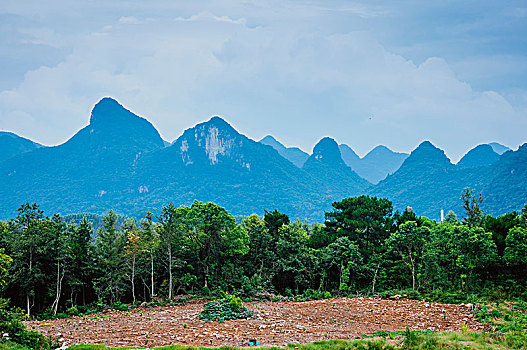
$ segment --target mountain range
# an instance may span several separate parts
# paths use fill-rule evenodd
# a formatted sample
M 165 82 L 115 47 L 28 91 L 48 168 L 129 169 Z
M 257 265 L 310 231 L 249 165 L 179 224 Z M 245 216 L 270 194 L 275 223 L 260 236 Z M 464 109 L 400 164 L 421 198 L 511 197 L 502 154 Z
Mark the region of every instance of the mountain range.
M 363 194 L 388 197 L 399 211 L 410 205 L 417 214 L 437 218 L 441 209 L 462 214 L 460 195 L 464 187 L 473 188 L 485 197 L 483 208 L 493 215 L 520 209 L 527 199 L 527 143 L 514 152 L 497 143 L 476 146 L 454 166 L 441 150 L 426 140 L 409 154 L 395 152 L 384 146 L 377 146 L 361 159 L 348 145 L 340 144 L 328 137 L 321 139 L 314 147 L 311 155 L 295 147 L 286 147 L 270 135 L 257 142 L 241 134 L 221 118 L 215 117 L 184 131 L 182 135 L 171 143 L 164 141 L 151 122 L 129 111 L 112 98 L 103 98 L 93 108 L 88 124 L 62 145 L 45 147 L 11 133 L 0 132 L 0 218 L 13 218 L 19 205 L 27 201 L 39 203 L 45 211 L 66 214 L 85 212 L 100 214 L 112 209 L 121 214 L 141 217 L 148 210 L 158 213 L 165 204 L 188 205 L 194 200 L 214 201 L 236 215 L 263 214 L 265 210 L 278 209 L 294 218 L 322 221 L 332 202 L 348 197 Z

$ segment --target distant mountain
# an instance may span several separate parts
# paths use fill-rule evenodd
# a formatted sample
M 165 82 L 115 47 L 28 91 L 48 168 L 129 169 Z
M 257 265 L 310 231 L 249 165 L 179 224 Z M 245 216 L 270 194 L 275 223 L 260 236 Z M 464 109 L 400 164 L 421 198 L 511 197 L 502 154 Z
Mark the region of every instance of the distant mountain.
M 271 210 L 275 208 L 287 213 L 293 218 L 319 218 L 323 216 L 324 203 L 328 201 L 321 193 L 317 193 L 314 179 L 280 155 L 275 149 L 254 141 L 239 133 L 224 120 L 218 117 L 214 117 L 208 121 L 186 130 L 170 147 L 154 152 L 142 158 L 138 164 L 137 185 L 147 189 L 139 201 L 149 203 L 155 211 L 170 202 L 189 204 L 195 199 L 215 202 L 225 207 L 235 214 L 247 214 L 256 213 L 262 215 L 265 209 Z
M 116 101 L 105 97 L 93 109 L 89 124 L 61 146 L 42 148 L 13 157 L 4 162 L 0 168 L 0 196 L 3 200 L 0 213 L 1 217 L 12 216 L 19 205 L 27 201 L 39 203 L 45 208 L 63 213 L 90 212 L 100 213 L 116 206 L 134 191 L 130 186 L 133 176 L 135 163 L 144 152 L 164 147 L 164 143 L 156 129 L 147 120 L 136 115 L 127 110 Z
M 361 159 L 347 145 L 339 145 L 331 138 L 321 139 L 300 168 L 280 154 L 277 148 L 284 150 L 276 140 L 270 138 L 257 142 L 241 134 L 218 116 L 188 129 L 170 145 L 166 145 L 152 124 L 128 110 L 111 98 L 104 98 L 93 107 L 89 123 L 64 144 L 53 147 L 41 147 L 12 134 L 1 133 L 0 146 L 5 159 L 0 164 L 0 219 L 16 216 L 16 209 L 24 202 L 37 202 L 49 214 L 56 212 L 63 214 L 87 213 L 102 214 L 113 208 L 118 214 L 140 217 L 148 210 L 159 213 L 162 207 L 172 202 L 176 205 L 189 205 L 195 200 L 216 202 L 235 215 L 263 214 L 265 210 L 278 209 L 293 218 L 322 221 L 332 202 L 348 197 L 366 194 L 389 198 L 399 211 L 410 205 L 417 214 L 439 219 L 440 210 L 454 210 L 459 216 L 463 214 L 460 197 L 463 188 L 469 187 L 484 196 L 483 209 L 494 215 L 521 209 L 527 200 L 527 143 L 515 151 L 506 151 L 497 159 L 491 145 L 481 145 L 468 152 L 458 165 L 453 165 L 442 150 L 425 140 L 409 156 L 397 154 L 382 146 L 377 147 Z M 370 176 L 395 172 L 373 186 L 349 166 L 346 161 L 364 171 L 369 163 Z M 401 166 L 396 163 L 405 157 Z
M 278 141 L 271 135 L 267 135 L 262 139 L 259 142 L 263 144 L 268 145 L 272 147 L 277 150 L 279 154 L 291 162 L 298 167 L 301 168 L 309 156 L 307 153 L 296 147 L 290 147 L 288 148 Z
M 462 217 L 463 211 L 460 198 L 463 188 L 470 187 L 477 194 L 481 193 L 484 198 L 482 208 L 492 215 L 498 215 L 515 210 L 520 210 L 527 201 L 527 144 L 522 145 L 517 151 L 510 151 L 505 153 L 497 160 L 493 162 L 488 161 L 488 147 L 477 147 L 467 153 L 464 160 L 456 166 L 452 165 L 444 152 L 428 142 L 424 142 L 412 152 L 399 169 L 376 186 L 370 189 L 369 194 L 391 198 L 397 209 L 402 210 L 407 206 L 411 206 L 416 213 L 438 219 L 441 208 L 446 212 L 452 210 Z M 482 161 L 480 155 L 484 156 Z
M 355 169 L 360 169 L 360 163 L 361 159 L 352 148 L 345 144 L 340 144 L 339 147 L 340 153 L 341 151 L 341 156 L 344 162 L 355 171 L 358 171 Z M 366 177 L 362 175 L 361 176 L 366 179 Z
M 9 132 L 0 131 L 0 163 L 5 160 L 26 152 L 32 151 L 39 148 L 43 146 L 30 140 L 19 136 L 13 133 Z
M 389 174 L 391 174 L 397 170 L 408 156 L 408 154 L 395 152 L 382 145 L 377 146 L 362 158 L 360 158 L 348 145 L 342 144 L 338 146 L 342 154 L 342 157 L 348 166 L 349 166 L 359 175 L 370 182 L 376 184 L 383 179 Z
M 500 157 L 500 155 L 494 151 L 494 150 L 490 145 L 486 144 L 482 144 L 475 147 L 465 154 L 457 164 L 457 167 L 462 168 L 469 168 L 489 165 L 497 161 Z
M 501 214 L 515 210 L 519 211 L 527 202 L 527 142 L 516 151 L 505 152 L 497 162 L 488 167 L 488 174 L 483 185 L 482 193 L 485 199 L 483 203 L 484 208 L 494 215 Z
M 326 137 L 318 142 L 315 146 L 312 154 L 307 160 L 302 168 L 317 180 L 318 187 L 318 191 L 331 196 L 338 196 L 339 194 L 343 197 L 348 197 L 358 195 L 371 185 L 369 182 L 362 178 L 348 166 L 344 162 L 341 155 L 338 144 L 332 138 Z
M 512 150 L 508 147 L 503 145 L 496 142 L 493 142 L 488 144 L 493 148 L 494 151 L 500 155 L 506 152 Z
M 459 198 L 463 188 L 469 186 L 462 174 L 454 174 L 455 168 L 443 151 L 432 144 L 428 141 L 424 141 L 412 152 L 397 171 L 383 180 L 368 192 L 372 195 L 391 198 L 396 209 L 403 210 L 408 206 L 412 207 L 414 211 L 420 215 L 426 215 L 432 218 L 437 218 L 441 209 L 447 210 L 452 209 L 459 213 Z M 459 181 L 451 181 L 455 178 Z

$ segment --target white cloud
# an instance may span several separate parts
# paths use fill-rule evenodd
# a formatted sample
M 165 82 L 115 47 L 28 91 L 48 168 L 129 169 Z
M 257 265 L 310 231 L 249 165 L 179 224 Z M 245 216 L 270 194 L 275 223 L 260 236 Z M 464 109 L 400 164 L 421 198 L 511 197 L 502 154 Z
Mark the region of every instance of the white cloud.
M 273 17 L 271 9 L 255 6 L 249 14 L 236 11 L 200 11 L 169 14 L 163 17 L 145 19 L 133 12 L 103 22 L 96 31 L 77 36 L 70 53 L 60 64 L 28 72 L 19 86 L 0 92 L 0 126 L 47 144 L 62 142 L 88 122 L 90 108 L 103 96 L 114 96 L 127 107 L 152 121 L 166 139 L 173 140 L 186 128 L 215 114 L 222 115 L 241 131 L 256 139 L 269 132 L 287 144 L 310 150 L 314 142 L 328 134 L 364 153 L 379 143 L 408 152 L 424 139 L 430 139 L 456 159 L 470 147 L 482 142 L 498 141 L 514 146 L 524 141 L 523 131 L 527 125 L 525 111 L 514 107 L 496 91 L 475 91 L 468 82 L 461 80 L 446 60 L 440 57 L 430 57 L 419 64 L 387 50 L 369 30 L 318 30 L 328 23 L 316 18 L 316 11 L 306 6 L 296 8 L 288 2 L 291 20 Z M 381 10 L 349 6 L 350 20 L 383 14 Z M 526 96 L 522 90 L 516 96 Z

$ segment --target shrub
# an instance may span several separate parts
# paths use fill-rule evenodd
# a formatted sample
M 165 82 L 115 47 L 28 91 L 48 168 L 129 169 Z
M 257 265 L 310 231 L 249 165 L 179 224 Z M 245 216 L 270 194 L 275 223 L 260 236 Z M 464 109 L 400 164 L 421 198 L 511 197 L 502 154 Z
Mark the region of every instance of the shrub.
M 2 335 L 2 340 L 9 340 L 15 343 L 27 346 L 33 349 L 45 349 L 58 347 L 59 345 L 51 339 L 47 339 L 38 332 L 37 331 L 27 330 L 25 325 L 21 322 L 25 317 L 22 310 L 13 308 L 14 309 L 9 309 L 9 301 L 5 299 L 0 298 L 0 332 Z M 3 334 L 7 334 L 4 338 Z
M 240 298 L 232 295 L 226 294 L 226 298 L 218 300 L 209 302 L 204 305 L 204 311 L 200 314 L 200 318 L 206 322 L 215 321 L 221 322 L 225 320 L 236 319 L 241 319 L 248 318 L 252 316 L 252 312 L 242 305 L 242 302 Z

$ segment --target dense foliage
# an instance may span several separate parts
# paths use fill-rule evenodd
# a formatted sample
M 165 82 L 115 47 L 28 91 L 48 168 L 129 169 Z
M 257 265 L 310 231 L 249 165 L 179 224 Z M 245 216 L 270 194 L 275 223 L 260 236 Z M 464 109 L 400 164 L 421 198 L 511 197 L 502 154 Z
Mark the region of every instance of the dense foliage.
M 252 316 L 252 312 L 242 305 L 242 300 L 238 297 L 228 294 L 223 299 L 211 301 L 205 304 L 203 312 L 200 314 L 200 318 L 206 322 L 217 321 L 221 322 L 227 320 L 248 318 Z
M 4 283 L 2 297 L 10 300 L 10 305 L 22 308 L 29 317 L 50 317 L 83 313 L 96 310 L 104 305 L 147 302 L 173 298 L 184 293 L 223 296 L 225 291 L 244 298 L 275 298 L 279 295 L 285 296 L 346 295 L 384 293 L 403 290 L 410 296 L 425 296 L 431 300 L 462 301 L 474 295 L 496 298 L 527 298 L 527 242 L 527 205 L 521 213 L 512 212 L 498 217 L 485 215 L 479 199 L 468 189 L 463 194 L 466 210 L 461 221 L 451 212 L 443 223 L 416 216 L 409 207 L 402 213 L 394 212 L 389 199 L 364 196 L 349 198 L 333 203 L 333 211 L 327 212 L 325 225 L 289 221 L 287 215 L 276 210 L 266 211 L 263 218 L 253 215 L 237 220 L 223 208 L 213 203 L 195 202 L 188 207 L 169 204 L 157 215 L 148 212 L 141 221 L 129 219 L 119 220 L 111 210 L 98 221 L 98 229 L 94 233 L 88 215 L 82 219 L 68 222 L 58 214 L 47 218 L 37 204 L 22 204 L 15 218 L 0 222 L 0 276 Z

